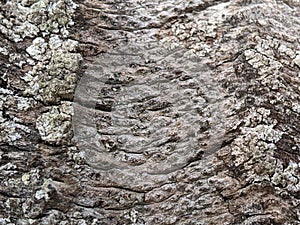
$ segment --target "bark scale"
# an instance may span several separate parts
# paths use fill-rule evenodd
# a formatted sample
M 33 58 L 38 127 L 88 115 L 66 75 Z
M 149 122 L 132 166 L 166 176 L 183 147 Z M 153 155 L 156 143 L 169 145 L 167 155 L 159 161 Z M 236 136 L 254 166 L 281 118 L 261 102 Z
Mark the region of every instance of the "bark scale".
M 22 0 L 1 1 L 0 12 L 0 97 L 0 224 L 223 224 L 300 224 L 299 148 L 300 120 L 300 48 L 300 6 L 298 1 L 151 1 L 120 1 Z M 180 107 L 174 102 L 156 96 L 151 100 L 141 98 L 133 112 L 139 112 L 140 125 L 145 125 L 148 118 L 160 120 L 161 116 L 169 115 L 172 119 L 169 125 L 158 125 L 166 139 L 158 140 L 154 130 L 149 129 L 150 143 L 157 143 L 135 158 L 138 153 L 125 148 L 115 139 L 118 127 L 112 126 L 110 102 L 103 101 L 107 96 L 114 97 L 113 90 L 125 89 L 148 76 L 152 79 L 162 76 L 158 71 L 158 62 L 140 64 L 134 61 L 130 66 L 131 72 L 106 80 L 104 92 L 97 94 L 97 106 L 80 108 L 95 127 L 101 140 L 102 152 L 87 152 L 74 138 L 74 116 L 79 115 L 73 103 L 76 91 L 92 65 L 101 64 L 107 55 L 126 44 L 154 41 L 163 45 L 186 49 L 186 54 L 199 59 L 210 71 L 209 80 L 214 82 L 220 95 L 211 102 L 209 90 L 213 90 L 204 79 L 202 84 L 198 77 L 174 69 L 176 65 L 164 69 L 169 97 L 188 92 L 182 100 L 185 106 L 193 107 L 201 104 L 194 124 L 180 114 L 172 113 Z M 188 158 L 183 150 L 182 157 L 188 159 L 173 170 L 168 170 L 168 165 L 164 164 L 173 153 L 172 149 L 186 149 L 185 132 L 195 125 L 197 146 Z M 103 151 L 111 159 L 126 166 L 126 170 L 102 168 Z M 215 110 L 222 119 L 222 136 L 214 136 Z M 131 173 L 139 165 L 158 165 L 148 173 Z M 148 140 L 142 128 L 133 123 L 131 133 Z M 178 85 L 183 89 L 173 91 L 171 85 Z M 171 123 L 176 116 L 181 125 Z M 161 87 L 151 86 L 154 90 Z M 150 87 L 141 85 L 142 89 Z

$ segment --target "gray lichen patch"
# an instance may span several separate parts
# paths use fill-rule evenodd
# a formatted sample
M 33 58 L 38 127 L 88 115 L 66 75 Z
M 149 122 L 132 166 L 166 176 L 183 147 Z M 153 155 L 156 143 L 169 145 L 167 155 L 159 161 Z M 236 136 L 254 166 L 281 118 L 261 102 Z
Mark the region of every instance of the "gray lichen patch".
M 80 54 L 76 53 L 76 48 L 79 42 L 68 39 L 68 29 L 73 23 L 72 19 L 77 6 L 74 2 L 67 0 L 53 2 L 46 0 L 26 2 L 11 1 L 3 6 L 15 19 L 9 19 L 3 18 L 1 25 L 4 34 L 14 42 L 21 42 L 26 38 L 32 38 L 30 45 L 26 40 L 26 52 L 28 55 L 13 53 L 11 49 L 9 53 L 4 48 L 2 52 L 9 55 L 10 62 L 22 68 L 28 67 L 33 69 L 26 69 L 21 77 L 14 78 L 13 82 L 20 83 L 25 95 L 36 95 L 35 99 L 48 103 L 56 103 L 63 99 L 72 99 L 72 95 L 77 79 L 75 73 L 78 68 L 79 61 L 81 60 Z
M 44 37 L 53 33 L 61 33 L 64 37 L 68 36 L 67 28 L 73 24 L 72 17 L 75 10 L 77 6 L 73 1 L 69 0 L 61 0 L 54 2 L 47 0 L 43 0 L 27 2 L 22 1 L 22 2 L 13 0 L 9 2 L 4 6 L 7 11 L 11 14 L 15 16 L 15 18 L 3 18 L 1 26 L 2 32 L 14 41 L 19 42 L 28 37 L 32 38 L 37 36 L 40 31 Z
M 219 35 L 219 28 L 225 19 L 222 15 L 229 13 L 231 7 L 229 3 L 221 3 L 214 6 L 208 7 L 208 9 L 204 11 L 200 11 L 197 15 L 193 15 L 187 14 L 187 18 L 183 19 L 179 19 L 175 21 L 167 31 L 168 31 L 170 35 L 166 35 L 166 30 L 162 29 L 159 31 L 162 33 L 161 40 L 163 42 L 172 42 L 172 46 L 178 46 L 183 45 L 190 50 L 190 53 L 201 57 L 207 56 L 212 50 L 211 42 L 212 44 Z M 207 19 L 206 13 L 211 14 Z
M 41 61 L 42 57 L 43 54 L 44 56 L 47 46 L 47 44 L 43 38 L 39 37 L 33 40 L 32 45 L 29 46 L 26 50 L 27 53 L 33 58 L 37 60 Z
M 7 197 L 1 198 L 1 211 L 6 210 L 5 218 L 11 218 L 15 217 L 20 219 L 8 219 L 2 222 L 9 224 L 10 220 L 20 224 L 31 224 L 36 222 L 36 218 L 43 210 L 44 205 L 43 201 L 49 200 L 47 196 L 49 186 L 40 184 L 44 179 L 45 174 L 43 158 L 43 148 L 36 144 L 42 140 L 48 145 L 67 143 L 71 135 L 70 124 L 72 113 L 72 108 L 69 102 L 60 103 L 62 99 L 71 99 L 77 79 L 76 72 L 81 55 L 77 53 L 77 42 L 68 38 L 68 30 L 73 23 L 74 10 L 77 6 L 73 1 L 63 1 L 33 0 L 13 1 L 1 2 L 0 22 L 1 34 L 0 57 L 1 66 L 0 83 L 0 147 L 1 171 L 1 175 L 7 175 L 1 182 L 1 192 Z M 57 103 L 56 107 L 45 108 L 44 103 L 51 103 Z M 39 173 L 42 168 L 44 172 L 41 176 Z M 44 157 L 46 161 L 51 161 L 48 157 Z M 32 194 L 33 198 L 29 199 Z
M 74 52 L 78 43 L 77 41 L 69 40 L 64 41 L 58 35 L 52 35 L 49 42 L 45 44 L 44 39 L 40 38 L 34 40 L 32 45 L 26 51 L 39 61 L 39 62 L 34 65 L 33 69 L 25 74 L 23 78 L 28 84 L 28 86 L 24 92 L 26 94 L 32 94 L 37 95 L 37 99 L 47 103 L 56 103 L 63 99 L 72 99 L 72 94 L 74 91 L 77 80 L 77 76 L 76 73 L 81 58 L 80 54 Z M 45 68 L 47 72 L 44 72 Z
M 72 106 L 70 102 L 62 102 L 61 106 L 56 106 L 50 107 L 48 112 L 41 114 L 37 119 L 36 123 L 36 127 L 38 130 L 42 140 L 46 141 L 47 143 L 59 145 L 60 144 L 65 143 L 69 140 L 72 135 L 71 126 Z
M 35 105 L 35 101 L 31 99 L 20 97 L 22 96 L 13 96 L 13 92 L 7 89 L 0 88 L 0 134 L 1 132 L 0 139 L 1 144 L 7 143 L 11 144 L 16 141 L 21 139 L 24 134 L 30 134 L 30 129 L 23 124 L 25 122 L 24 119 L 26 116 L 24 117 L 18 113 L 21 111 L 25 112 L 31 108 Z
M 3 143 L 11 143 L 19 139 L 21 139 L 22 136 L 17 132 L 18 125 L 12 121 L 4 121 L 6 122 L 2 122 L 0 127 L 1 129 L 0 138 L 0 142 Z

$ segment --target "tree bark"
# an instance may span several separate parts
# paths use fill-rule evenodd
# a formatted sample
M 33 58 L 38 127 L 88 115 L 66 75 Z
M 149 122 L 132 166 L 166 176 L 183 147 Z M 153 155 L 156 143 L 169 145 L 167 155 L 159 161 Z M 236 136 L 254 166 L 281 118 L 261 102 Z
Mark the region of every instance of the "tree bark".
M 0 112 L 0 224 L 203 224 L 300 224 L 300 166 L 299 162 L 300 132 L 300 18 L 300 4 L 297 0 L 267 1 L 219 1 L 215 0 L 193 1 L 153 1 L 35 0 L 2 0 L 0 7 Z

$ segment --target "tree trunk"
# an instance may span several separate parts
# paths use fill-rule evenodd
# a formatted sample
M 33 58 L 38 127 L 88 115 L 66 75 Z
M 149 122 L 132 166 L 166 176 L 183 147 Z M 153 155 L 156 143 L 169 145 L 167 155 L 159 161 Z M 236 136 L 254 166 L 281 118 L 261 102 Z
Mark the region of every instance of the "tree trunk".
M 0 71 L 0 178 L 0 224 L 100 224 L 221 224 L 300 224 L 300 164 L 299 160 L 300 134 L 300 4 L 297 0 L 267 1 L 219 1 L 215 0 L 193 1 L 156 1 L 36 0 L 2 0 L 0 8 Z

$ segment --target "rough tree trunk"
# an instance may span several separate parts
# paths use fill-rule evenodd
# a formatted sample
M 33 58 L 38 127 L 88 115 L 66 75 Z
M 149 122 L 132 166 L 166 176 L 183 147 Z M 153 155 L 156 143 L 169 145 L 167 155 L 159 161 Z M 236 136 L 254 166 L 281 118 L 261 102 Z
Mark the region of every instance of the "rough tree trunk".
M 183 1 L 91 0 L 1 0 L 0 13 L 0 177 L 0 224 L 149 224 L 300 224 L 300 166 L 299 162 L 300 132 L 300 1 L 292 0 Z M 153 42 L 152 48 L 146 47 Z

